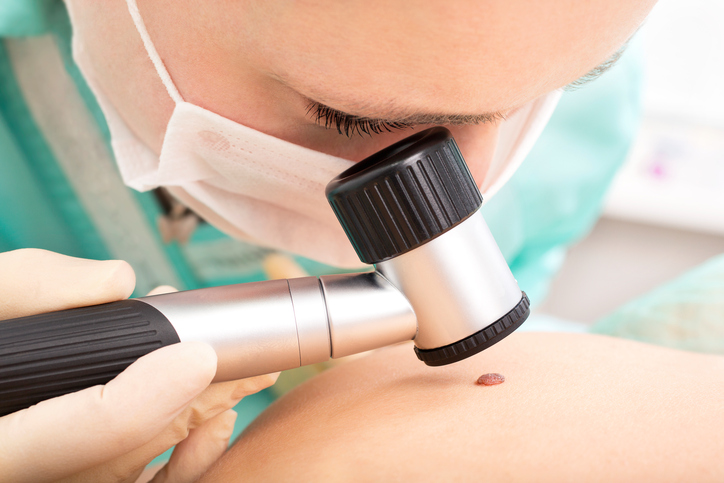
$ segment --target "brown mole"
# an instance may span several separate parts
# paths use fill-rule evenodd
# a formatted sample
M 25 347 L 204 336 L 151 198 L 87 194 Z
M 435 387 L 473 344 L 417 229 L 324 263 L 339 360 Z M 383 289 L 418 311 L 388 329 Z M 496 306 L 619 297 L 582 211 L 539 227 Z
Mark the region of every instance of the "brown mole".
M 479 385 L 483 385 L 488 386 L 501 384 L 501 383 L 505 382 L 505 378 L 502 374 L 496 373 L 489 373 L 481 375 L 476 382 Z

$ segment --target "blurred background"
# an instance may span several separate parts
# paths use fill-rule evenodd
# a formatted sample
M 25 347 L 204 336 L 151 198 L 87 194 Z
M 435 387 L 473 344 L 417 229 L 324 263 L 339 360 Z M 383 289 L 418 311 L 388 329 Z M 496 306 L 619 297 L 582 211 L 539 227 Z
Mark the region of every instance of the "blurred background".
M 643 51 L 644 67 L 643 113 L 640 129 L 625 163 L 607 194 L 603 216 L 588 235 L 570 250 L 562 268 L 554 278 L 547 296 L 537 311 L 557 318 L 592 323 L 615 309 L 716 255 L 724 253 L 724 24 L 724 3 L 720 0 L 661 0 L 636 37 Z

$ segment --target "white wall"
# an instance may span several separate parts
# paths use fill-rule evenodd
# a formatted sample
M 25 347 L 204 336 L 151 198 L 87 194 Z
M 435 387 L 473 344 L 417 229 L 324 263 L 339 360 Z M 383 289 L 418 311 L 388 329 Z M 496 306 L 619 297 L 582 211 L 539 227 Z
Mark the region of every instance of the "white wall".
M 619 174 L 609 195 L 604 218 L 598 224 L 588 238 L 572 249 L 561 271 L 553 282 L 549 295 L 537 312 L 566 319 L 590 323 L 611 312 L 621 305 L 672 279 L 708 258 L 724 252 L 724 0 L 661 0 L 638 35 L 643 36 L 646 57 L 645 112 L 642 127 L 625 167 Z

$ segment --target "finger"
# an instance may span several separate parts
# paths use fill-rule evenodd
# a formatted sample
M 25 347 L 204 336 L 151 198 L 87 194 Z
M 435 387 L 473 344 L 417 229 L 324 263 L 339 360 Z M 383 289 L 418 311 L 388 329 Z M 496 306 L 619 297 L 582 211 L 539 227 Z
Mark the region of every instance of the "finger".
M 263 260 L 263 268 L 268 278 L 272 280 L 281 279 L 303 277 L 308 276 L 305 270 L 295 261 L 289 256 L 279 253 L 271 253 Z
M 147 295 L 148 296 L 157 295 L 176 292 L 179 290 L 177 288 L 167 285 L 163 285 L 156 287 L 150 291 Z
M 257 392 L 273 384 L 278 377 L 278 373 L 239 380 L 212 384 L 200 394 L 194 398 L 174 420 L 150 441 L 136 451 L 138 461 L 147 458 L 148 463 L 156 456 L 184 440 L 188 435 L 190 430 L 201 426 L 207 421 L 232 408 L 244 397 Z
M 92 305 L 124 299 L 130 296 L 135 285 L 135 275 L 130 265 L 122 261 L 100 261 L 75 258 L 39 249 L 21 249 L 0 254 L 0 295 L 2 299 L 0 306 L 0 320 L 88 305 Z
M 233 407 L 246 396 L 256 393 L 274 384 L 280 373 L 275 373 L 243 379 L 212 384 L 194 399 L 185 412 L 179 415 L 177 419 L 181 420 L 185 415 L 189 418 L 181 422 L 189 428 L 195 428 L 216 415 Z
M 196 397 L 161 431 L 151 440 L 129 452 L 87 470 L 66 481 L 88 481 L 99 482 L 134 481 L 148 463 L 162 453 L 185 440 L 190 432 L 232 408 L 245 396 L 260 391 L 274 382 L 279 374 L 274 374 L 234 381 L 212 384 Z
M 237 416 L 236 412 L 230 409 L 221 413 L 190 432 L 188 437 L 176 446 L 167 465 L 160 470 L 151 481 L 155 483 L 177 482 L 182 483 L 196 481 L 216 460 L 222 456 L 228 446 Z
M 114 459 L 148 443 L 165 430 L 208 385 L 214 377 L 216 368 L 216 354 L 210 346 L 200 343 L 179 343 L 155 351 L 139 359 L 105 386 L 98 386 L 42 402 L 36 406 L 0 418 L 0 466 L 7 481 L 53 481 Z

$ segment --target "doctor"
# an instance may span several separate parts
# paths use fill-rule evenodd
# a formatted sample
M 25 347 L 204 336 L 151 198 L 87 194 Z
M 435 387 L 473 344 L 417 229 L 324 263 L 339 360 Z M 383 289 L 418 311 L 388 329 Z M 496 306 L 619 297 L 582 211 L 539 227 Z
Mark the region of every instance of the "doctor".
M 326 182 L 345 167 L 387 145 L 431 125 L 447 125 L 452 131 L 485 195 L 493 195 L 522 160 L 553 110 L 560 87 L 594 78 L 607 67 L 643 21 L 654 1 L 536 2 L 296 2 L 172 2 L 144 0 L 68 1 L 74 32 L 74 56 L 99 101 L 111 129 L 114 153 L 126 184 L 143 191 L 162 185 L 206 220 L 235 237 L 298 253 L 334 265 L 353 266 L 358 264 L 321 194 Z M 228 411 L 240 398 L 272 383 L 273 376 L 209 386 L 215 370 L 215 356 L 207 346 L 183 343 L 143 357 L 111 383 L 43 403 L 0 419 L 0 481 L 53 481 L 64 477 L 80 481 L 134 481 L 149 460 L 182 440 L 159 481 L 194 481 L 224 450 L 234 415 Z M 77 260 L 43 251 L 27 250 L 0 254 L 4 318 L 127 298 L 133 289 L 134 276 L 127 263 Z

